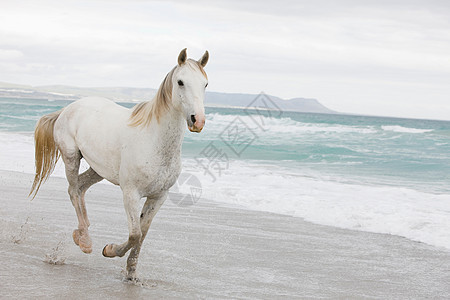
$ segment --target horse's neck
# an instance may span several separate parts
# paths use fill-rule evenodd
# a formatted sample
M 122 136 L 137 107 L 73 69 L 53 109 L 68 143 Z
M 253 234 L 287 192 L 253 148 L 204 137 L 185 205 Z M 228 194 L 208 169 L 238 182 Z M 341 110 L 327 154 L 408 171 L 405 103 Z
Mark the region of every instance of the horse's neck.
M 185 121 L 181 112 L 180 112 L 170 107 L 169 111 L 165 112 L 157 123 L 158 137 L 158 147 L 161 151 L 165 152 L 166 156 L 170 152 L 180 152 L 183 139 L 184 135 L 184 131 Z

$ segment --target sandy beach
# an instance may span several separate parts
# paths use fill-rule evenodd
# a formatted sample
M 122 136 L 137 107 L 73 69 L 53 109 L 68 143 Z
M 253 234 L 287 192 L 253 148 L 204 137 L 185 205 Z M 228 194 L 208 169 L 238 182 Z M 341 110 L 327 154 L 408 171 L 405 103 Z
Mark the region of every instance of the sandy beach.
M 119 188 L 108 184 L 97 184 L 86 194 L 87 207 L 91 222 L 90 232 L 93 240 L 93 254 L 86 255 L 72 242 L 71 235 L 77 224 L 75 213 L 66 192 L 67 184 L 63 178 L 50 178 L 34 201 L 27 199 L 32 175 L 0 170 L 0 260 L 0 296 L 5 299 L 68 298 L 96 299 L 100 298 L 125 299 L 157 297 L 172 298 L 352 298 L 383 299 L 450 298 L 450 251 L 394 236 L 346 230 L 311 224 L 300 219 L 281 215 L 238 209 L 204 199 L 190 207 L 180 207 L 168 200 L 155 218 L 140 255 L 138 270 L 141 283 L 133 284 L 123 281 L 124 258 L 107 259 L 100 252 L 106 243 L 124 241 L 127 237 L 127 226 Z

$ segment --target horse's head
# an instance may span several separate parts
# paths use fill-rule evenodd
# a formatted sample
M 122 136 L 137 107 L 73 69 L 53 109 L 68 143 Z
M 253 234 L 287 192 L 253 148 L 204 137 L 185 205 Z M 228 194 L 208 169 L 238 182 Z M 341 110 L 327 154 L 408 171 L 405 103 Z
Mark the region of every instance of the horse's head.
M 205 89 L 208 84 L 207 76 L 203 68 L 204 68 L 208 61 L 209 57 L 208 51 L 206 51 L 200 60 L 187 59 L 186 48 L 180 52 L 178 59 L 178 64 L 174 71 L 172 78 L 173 90 L 173 98 L 174 104 L 180 107 L 186 119 L 188 128 L 192 132 L 201 132 L 202 129 L 205 123 L 205 112 L 204 105 Z

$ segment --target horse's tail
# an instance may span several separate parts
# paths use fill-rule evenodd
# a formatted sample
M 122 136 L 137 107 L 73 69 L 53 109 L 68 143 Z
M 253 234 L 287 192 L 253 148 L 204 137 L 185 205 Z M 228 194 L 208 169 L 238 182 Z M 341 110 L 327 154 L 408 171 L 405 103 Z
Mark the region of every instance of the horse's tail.
M 42 116 L 39 120 L 36 126 L 34 135 L 35 145 L 35 165 L 36 171 L 34 181 L 29 195 L 34 199 L 42 183 L 45 182 L 53 171 L 60 156 L 60 154 L 54 139 L 54 125 L 62 111 L 62 110 Z

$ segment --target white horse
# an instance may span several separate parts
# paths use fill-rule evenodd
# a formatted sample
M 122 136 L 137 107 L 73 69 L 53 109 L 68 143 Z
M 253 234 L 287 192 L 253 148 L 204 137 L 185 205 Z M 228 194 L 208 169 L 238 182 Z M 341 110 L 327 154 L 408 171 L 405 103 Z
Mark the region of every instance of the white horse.
M 59 157 L 62 156 L 69 185 L 68 192 L 78 218 L 78 228 L 73 233 L 73 241 L 86 253 L 92 253 L 92 242 L 88 233 L 89 221 L 87 215 L 84 196 L 89 187 L 104 179 L 120 186 L 123 193 L 123 200 L 128 221 L 129 236 L 127 241 L 121 244 L 107 244 L 102 252 L 105 257 L 122 257 L 131 249 L 127 262 L 127 279 L 136 279 L 136 267 L 141 246 L 154 216 L 165 200 L 169 189 L 176 182 L 181 170 L 181 148 L 184 135 L 184 121 L 191 132 L 200 132 L 205 124 L 204 101 L 205 89 L 207 85 L 207 76 L 204 69 L 209 57 L 207 50 L 199 61 L 187 59 L 186 49 L 182 49 L 178 57 L 178 64 L 166 76 L 153 100 L 141 103 L 129 110 L 107 99 L 90 97 L 78 100 L 59 111 L 44 116 L 38 121 L 35 131 L 35 146 L 36 174 L 30 194 L 34 198 L 41 185 L 51 174 Z M 80 161 L 83 157 L 91 168 L 79 175 Z M 141 212 L 139 212 L 139 202 L 142 197 L 147 197 Z

